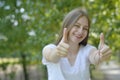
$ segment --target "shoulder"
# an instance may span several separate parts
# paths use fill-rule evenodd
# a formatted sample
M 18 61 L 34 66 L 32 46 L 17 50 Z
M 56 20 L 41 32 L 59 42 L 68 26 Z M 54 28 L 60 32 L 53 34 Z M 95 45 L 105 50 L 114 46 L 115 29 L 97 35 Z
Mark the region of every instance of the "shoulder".
M 92 50 L 90 49 L 96 49 L 96 47 L 90 44 L 88 44 L 83 48 L 88 49 Z
M 90 51 L 96 50 L 96 47 L 90 44 L 85 45 L 87 46 L 83 46 L 83 50 L 87 56 L 92 52 Z
M 57 46 L 54 44 L 49 44 L 45 46 L 44 46 L 43 50 L 48 49 L 55 48 Z
M 49 44 L 47 45 L 43 48 L 42 53 L 44 57 L 48 58 L 50 52 L 51 53 L 56 47 L 56 45 L 54 44 Z
M 45 45 L 43 48 L 42 53 L 43 58 L 42 56 L 42 63 L 45 64 L 45 65 L 50 63 L 49 60 L 50 53 L 52 53 L 53 49 L 57 46 L 54 44 L 47 44 L 49 45 Z
M 50 52 L 52 49 L 56 48 L 56 45 L 54 44 L 49 44 L 45 46 L 44 46 L 42 50 L 42 53 Z

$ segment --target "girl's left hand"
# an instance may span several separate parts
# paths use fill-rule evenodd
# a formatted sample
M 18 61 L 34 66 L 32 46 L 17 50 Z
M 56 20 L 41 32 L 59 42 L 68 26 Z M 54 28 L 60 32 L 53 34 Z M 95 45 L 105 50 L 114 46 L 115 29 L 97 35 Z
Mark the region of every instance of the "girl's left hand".
M 110 57 L 110 55 L 112 52 L 108 45 L 106 45 L 104 41 L 105 41 L 104 38 L 104 34 L 102 32 L 100 35 L 100 42 L 98 47 L 100 58 L 101 56 L 101 60 L 105 60 Z

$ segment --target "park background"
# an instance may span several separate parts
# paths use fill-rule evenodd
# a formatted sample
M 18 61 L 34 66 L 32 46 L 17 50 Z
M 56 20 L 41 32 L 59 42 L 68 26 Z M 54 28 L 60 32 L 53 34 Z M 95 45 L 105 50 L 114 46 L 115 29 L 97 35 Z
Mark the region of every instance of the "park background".
M 102 31 L 105 35 L 105 43 L 109 45 L 112 50 L 112 56 L 110 60 L 104 63 L 106 66 L 108 65 L 118 68 L 116 69 L 120 74 L 120 66 L 119 68 L 120 62 L 120 0 L 0 0 L 0 80 L 47 80 L 47 73 L 46 68 L 42 63 L 41 61 L 42 57 L 42 50 L 45 45 L 55 42 L 55 41 L 58 36 L 61 27 L 62 21 L 64 17 L 67 13 L 73 9 L 78 7 L 82 7 L 86 9 L 90 17 L 91 22 L 91 26 L 89 38 L 88 44 L 89 43 L 96 46 L 97 47 L 99 43 L 99 36 Z M 91 74 L 92 80 L 110 80 L 110 79 L 106 77 L 105 73 L 103 73 L 101 69 L 96 68 L 95 66 L 91 65 Z M 112 74 L 114 78 L 117 76 Z M 117 79 L 120 80 L 120 77 Z M 111 70 L 112 68 L 108 69 Z

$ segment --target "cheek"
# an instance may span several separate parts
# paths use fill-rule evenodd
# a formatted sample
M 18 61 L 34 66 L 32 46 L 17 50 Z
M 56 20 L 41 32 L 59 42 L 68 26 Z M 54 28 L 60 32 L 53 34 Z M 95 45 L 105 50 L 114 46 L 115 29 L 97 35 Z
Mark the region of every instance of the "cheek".
M 86 30 L 85 35 L 88 35 L 88 31 L 87 32 Z
M 85 38 L 89 35 L 87 31 L 85 34 Z
M 68 34 L 68 40 L 70 40 L 71 39 L 73 35 L 72 31 L 71 30 Z
M 88 33 L 89 32 L 85 32 L 85 37 L 87 37 Z
M 83 40 L 88 36 L 88 32 L 85 32 L 83 35 Z
M 69 40 L 72 35 L 71 32 L 69 32 L 68 37 Z
M 73 29 L 71 29 L 68 33 L 69 38 L 72 34 L 73 33 Z

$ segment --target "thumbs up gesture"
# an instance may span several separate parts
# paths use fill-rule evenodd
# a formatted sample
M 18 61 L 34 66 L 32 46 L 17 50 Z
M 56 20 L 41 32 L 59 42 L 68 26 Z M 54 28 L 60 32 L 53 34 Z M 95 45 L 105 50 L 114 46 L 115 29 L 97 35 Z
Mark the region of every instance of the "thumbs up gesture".
M 57 51 L 58 56 L 62 57 L 66 57 L 68 53 L 69 45 L 67 42 L 68 42 L 67 35 L 68 37 L 68 33 L 67 28 L 64 28 L 63 35 L 62 39 L 61 40 L 56 49 Z
M 105 60 L 110 57 L 110 53 L 112 52 L 110 48 L 108 48 L 110 47 L 106 45 L 104 41 L 105 41 L 104 38 L 104 34 L 102 32 L 100 35 L 100 42 L 98 48 L 99 52 L 99 56 L 103 59 L 101 60 Z

